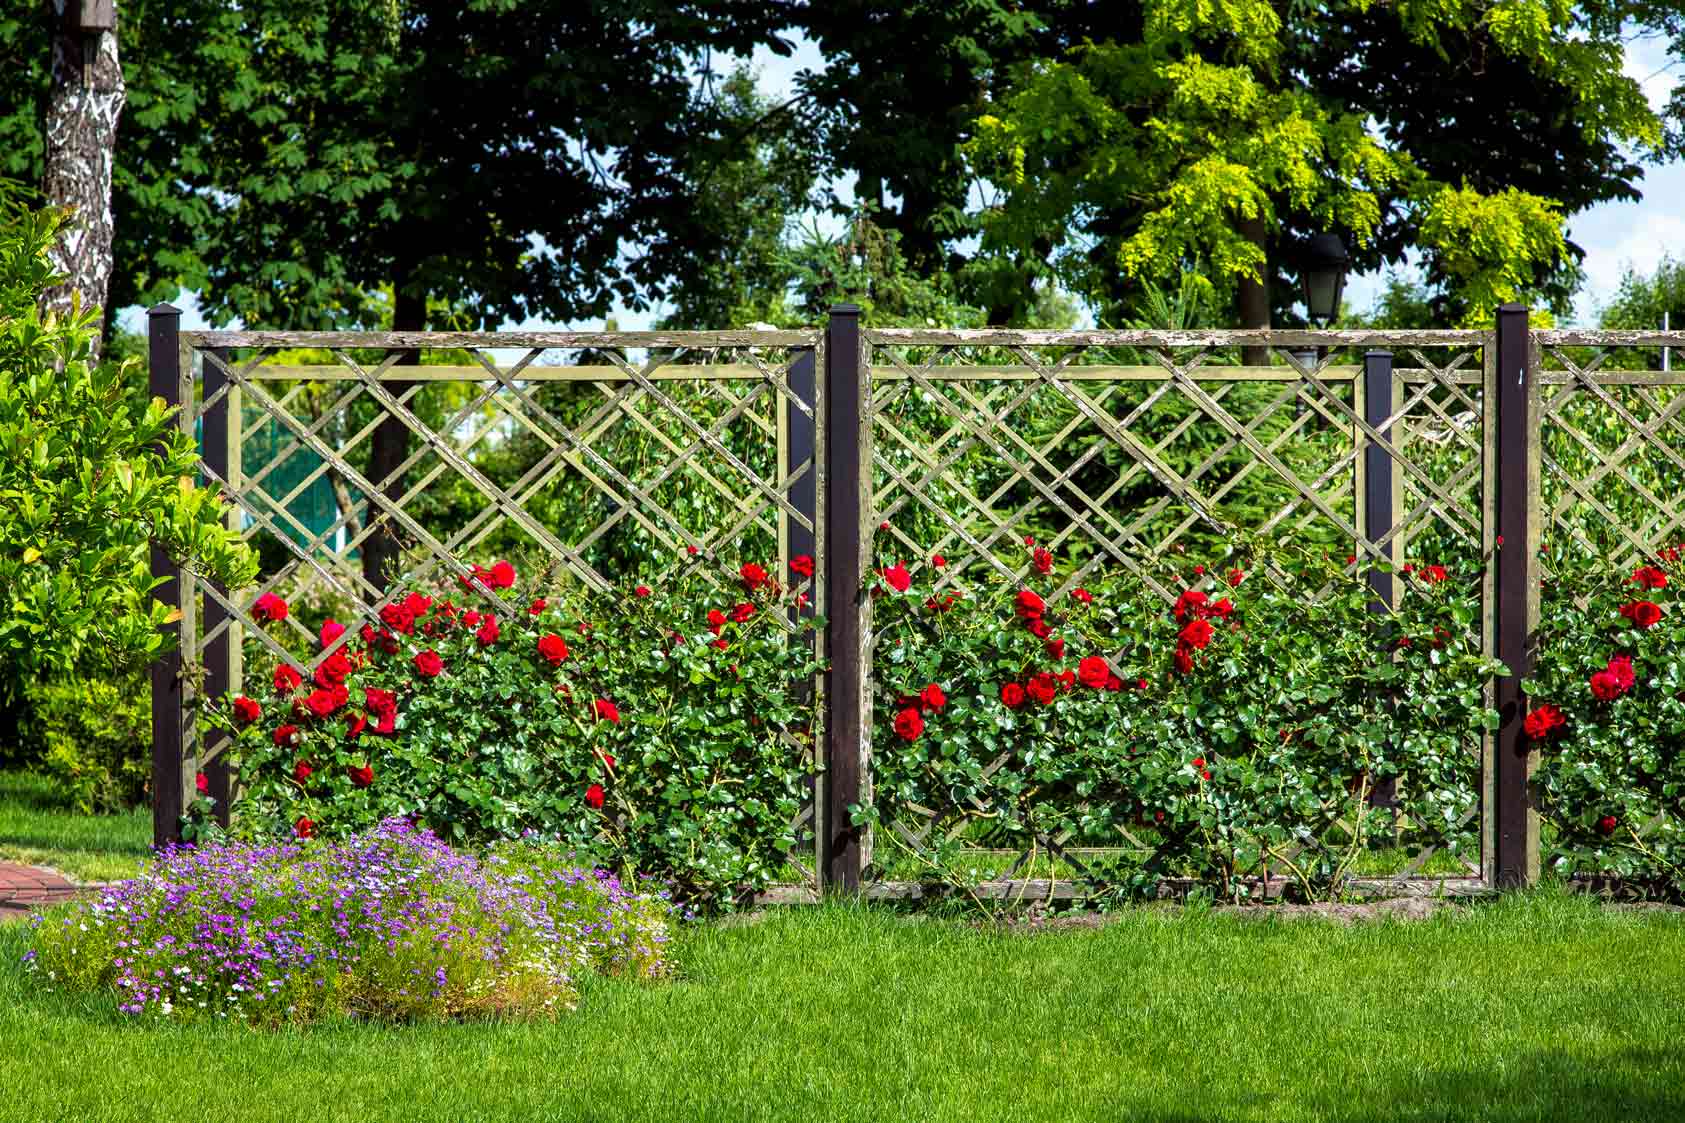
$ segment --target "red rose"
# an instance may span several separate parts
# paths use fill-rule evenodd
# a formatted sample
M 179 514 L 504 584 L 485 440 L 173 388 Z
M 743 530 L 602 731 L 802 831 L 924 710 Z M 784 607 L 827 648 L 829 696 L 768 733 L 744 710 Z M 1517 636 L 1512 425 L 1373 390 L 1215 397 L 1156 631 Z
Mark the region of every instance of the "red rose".
M 196 772 L 195 779 L 195 786 L 198 793 L 204 795 L 209 794 L 209 785 L 207 775 L 202 772 Z
M 751 591 L 757 590 L 767 584 L 768 576 L 764 568 L 759 564 L 751 562 L 740 567 L 740 576 L 746 588 Z
M 1231 588 L 1240 586 L 1245 577 L 1245 572 L 1239 569 L 1233 569 L 1228 573 L 1227 582 Z
M 483 647 L 489 646 L 496 642 L 500 634 L 500 627 L 496 616 L 487 614 L 476 632 L 476 641 Z
M 616 765 L 616 759 L 614 755 L 605 752 L 600 754 L 606 766 L 612 770 Z
M 419 593 L 411 593 L 404 598 L 403 605 L 404 610 L 414 619 L 418 619 L 426 614 L 433 604 L 432 599 Z
M 743 623 L 755 614 L 756 608 L 752 603 L 744 602 L 734 606 L 731 616 L 732 622 Z
M 1028 695 L 1037 702 L 1044 705 L 1049 704 L 1054 700 L 1058 692 L 1058 684 L 1053 675 L 1047 672 L 1041 672 L 1032 676 L 1026 684 L 1025 689 Z
M 1197 614 L 1208 601 L 1207 595 L 1202 591 L 1190 589 L 1184 591 L 1179 597 L 1173 609 L 1174 618 L 1180 621 L 1185 620 Z
M 1053 559 L 1050 551 L 1043 547 L 1037 547 L 1034 551 L 1032 556 L 1035 569 L 1042 574 L 1046 574 L 1050 572 L 1053 566 Z
M 1072 591 L 1071 596 L 1076 600 L 1085 604 L 1091 604 L 1094 598 L 1091 592 L 1084 588 L 1077 588 Z
M 1109 675 L 1105 684 L 1105 690 L 1112 692 L 1118 692 L 1122 690 L 1123 686 L 1123 681 L 1115 675 Z
M 539 655 L 553 666 L 557 666 L 568 657 L 568 649 L 566 643 L 558 634 L 550 633 L 540 638 L 537 642 L 537 650 Z
M 1626 691 L 1620 686 L 1618 678 L 1611 672 L 1607 670 L 1602 670 L 1594 673 L 1589 680 L 1589 687 L 1594 697 L 1601 701 L 1613 701 Z
M 1446 568 L 1442 565 L 1429 565 L 1421 570 L 1421 578 L 1425 583 L 1434 584 L 1447 580 L 1448 576 Z
M 1619 613 L 1626 618 L 1639 630 L 1645 630 L 1659 622 L 1663 614 L 1662 609 L 1657 605 L 1648 601 L 1639 601 L 1620 606 Z
M 711 609 L 707 615 L 707 619 L 710 629 L 715 635 L 719 635 L 727 619 L 723 612 L 717 609 Z
M 1023 541 L 1026 546 L 1034 546 L 1036 539 L 1031 535 L 1025 535 Z
M 311 692 L 306 699 L 305 703 L 310 712 L 319 718 L 326 718 L 339 707 L 331 691 L 318 689 Z
M 885 568 L 880 572 L 887 584 L 896 592 L 906 592 L 911 582 L 911 576 L 904 563 L 899 561 L 893 566 Z
M 1614 678 L 1617 684 L 1623 691 L 1631 689 L 1635 683 L 1635 677 L 1632 667 L 1632 656 L 1623 654 L 1612 657 L 1607 664 L 1607 670 Z
M 1145 691 L 1148 687 L 1148 681 L 1144 678 L 1137 679 L 1136 688 L 1139 690 Z
M 261 715 L 261 709 L 258 703 L 248 697 L 242 695 L 235 698 L 232 703 L 233 716 L 239 725 L 248 725 L 258 720 Z
M 947 699 L 942 687 L 935 683 L 930 683 L 921 692 L 919 697 L 922 704 L 935 711 L 941 711 L 945 706 Z
M 1606 815 L 1599 819 L 1597 825 L 1599 832 L 1605 836 L 1611 836 L 1615 831 L 1618 825 L 1618 820 L 1613 815 Z
M 1668 583 L 1667 575 L 1659 569 L 1652 567 L 1641 567 L 1636 569 L 1629 579 L 1630 582 L 1634 582 L 1647 589 L 1658 589 L 1665 588 Z
M 687 545 L 686 547 L 687 553 L 691 556 L 695 556 L 699 554 L 699 549 L 694 545 Z
M 1017 682 L 1010 682 L 1003 685 L 1000 693 L 1001 701 L 1009 708 L 1016 709 L 1024 703 L 1026 697 L 1024 689 Z
M 1566 725 L 1565 717 L 1555 705 L 1545 704 L 1527 714 L 1524 720 L 1524 731 L 1529 738 L 1536 741 L 1546 740 L 1555 729 Z
M 403 605 L 399 604 L 389 604 L 382 607 L 379 614 L 383 624 L 394 631 L 403 634 L 409 634 L 413 632 L 415 620 L 414 613 Z
M 1211 604 L 1205 612 L 1209 616 L 1227 620 L 1234 610 L 1234 605 L 1228 598 L 1224 598 Z
M 273 593 L 264 593 L 256 599 L 251 608 L 252 617 L 260 623 L 270 623 L 282 621 L 287 618 L 289 609 L 285 601 Z
M 931 564 L 936 568 L 943 568 L 946 564 L 946 560 L 944 556 L 939 554 L 932 555 Z
M 276 667 L 273 676 L 274 690 L 283 695 L 291 695 L 302 683 L 303 677 L 299 670 L 288 664 L 281 664 Z
M 365 624 L 360 627 L 359 632 L 360 637 L 365 647 L 369 647 L 374 644 L 376 637 L 376 633 L 372 626 Z
M 897 734 L 904 740 L 909 742 L 916 741 L 923 731 L 925 726 L 924 721 L 917 708 L 910 707 L 900 711 L 894 721 L 894 727 Z
M 1026 626 L 1029 632 L 1042 640 L 1049 637 L 1051 629 L 1042 618 L 1033 618 L 1026 621 Z
M 722 638 L 718 638 L 710 645 L 720 650 L 724 651 L 729 649 L 729 643 Z
M 301 839 L 309 839 L 315 835 L 315 823 L 307 817 L 302 816 L 295 821 L 294 828 L 295 834 Z
M 298 740 L 298 728 L 291 724 L 284 724 L 276 729 L 272 735 L 272 741 L 277 746 L 284 746 L 296 744 Z
M 324 688 L 330 688 L 335 685 L 343 684 L 356 667 L 342 649 L 334 652 L 318 667 L 313 679 L 317 685 Z
M 588 805 L 594 809 L 601 809 L 605 801 L 605 792 L 601 784 L 592 784 L 586 789 L 585 798 Z
M 516 578 L 516 572 L 513 566 L 506 560 L 500 560 L 490 568 L 488 577 L 484 582 L 492 589 L 507 589 L 514 585 Z
M 347 740 L 357 740 L 366 727 L 367 719 L 364 715 L 348 712 L 345 716 L 346 732 L 345 736 Z
M 347 627 L 330 618 L 322 624 L 319 634 L 320 644 L 325 650 L 336 640 L 345 633 Z
M 814 571 L 814 560 L 811 555 L 801 554 L 792 558 L 789 564 L 792 572 L 800 576 L 812 578 Z
M 372 766 L 366 765 L 359 767 L 352 767 L 348 766 L 347 771 L 349 777 L 355 786 L 361 788 L 366 788 L 372 785 L 374 778 L 374 773 Z
M 1104 687 L 1111 672 L 1104 658 L 1099 656 L 1089 656 L 1080 660 L 1077 671 L 1078 681 L 1089 688 L 1100 689 Z
M 310 777 L 313 773 L 314 769 L 306 760 L 300 760 L 295 763 L 293 771 L 293 777 L 298 784 L 304 784 Z
M 1069 692 L 1072 688 L 1076 681 L 1076 675 L 1074 671 L 1067 669 L 1056 674 L 1055 676 L 1062 692 Z
M 647 586 L 639 585 L 634 589 L 635 595 L 639 598 L 647 598 L 652 595 L 650 590 Z
M 1212 778 L 1212 773 L 1208 770 L 1202 772 L 1202 779 L 1209 782 Z
M 605 720 L 611 723 L 620 723 L 620 714 L 615 703 L 606 699 L 599 698 L 594 701 L 595 716 L 600 720 Z
M 1174 653 L 1173 660 L 1175 668 L 1178 672 L 1185 675 L 1191 673 L 1194 668 L 1194 661 L 1188 648 L 1179 645 Z
M 396 713 L 396 696 L 392 692 L 376 688 L 365 688 L 365 706 L 370 713 L 377 716 Z
M 1203 769 L 1205 766 L 1205 761 L 1203 757 L 1196 757 L 1191 762 L 1192 767 L 1196 769 Z
M 417 654 L 413 661 L 416 671 L 425 678 L 436 678 L 443 671 L 443 662 L 435 651 L 428 649 Z
M 1056 660 L 1064 658 L 1065 642 L 1062 637 L 1053 637 L 1046 640 L 1045 649 L 1050 659 Z
M 1038 619 L 1042 616 L 1045 610 L 1045 603 L 1041 597 L 1032 590 L 1025 589 L 1018 593 L 1015 602 L 1015 609 L 1018 616 L 1027 620 Z
M 1196 619 L 1187 623 L 1178 635 L 1181 642 L 1195 649 L 1203 649 L 1210 643 L 1214 633 L 1212 626 L 1206 619 Z
M 537 598 L 530 603 L 528 609 L 529 615 L 538 616 L 544 611 L 547 606 L 547 601 L 543 598 Z M 647 595 L 647 591 L 643 595 Z
M 461 619 L 465 627 L 472 628 L 477 626 L 481 620 L 481 614 L 476 611 L 470 610 L 463 613 Z

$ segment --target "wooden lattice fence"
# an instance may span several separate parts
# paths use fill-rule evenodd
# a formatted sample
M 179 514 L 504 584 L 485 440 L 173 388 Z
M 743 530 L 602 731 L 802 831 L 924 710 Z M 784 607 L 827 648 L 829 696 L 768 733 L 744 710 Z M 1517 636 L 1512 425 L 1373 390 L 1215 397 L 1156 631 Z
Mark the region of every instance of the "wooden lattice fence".
M 194 700 L 239 688 L 243 650 L 298 658 L 283 642 L 241 624 L 249 600 L 266 591 L 326 598 L 376 624 L 383 583 L 367 562 L 383 539 L 404 548 L 414 572 L 466 574 L 468 557 L 524 549 L 567 579 L 604 589 L 627 575 L 695 569 L 723 585 L 743 557 L 812 555 L 830 665 L 817 698 L 824 738 L 802 822 L 806 879 L 783 896 L 803 900 L 828 884 L 893 897 L 920 892 L 874 861 L 871 839 L 849 823 L 849 806 L 871 799 L 871 629 L 867 546 L 878 532 L 909 557 L 947 556 L 942 579 L 963 592 L 983 580 L 1024 578 L 1023 535 L 1034 534 L 1071 560 L 1055 599 L 1105 567 L 1152 576 L 1146 561 L 1183 549 L 1206 550 L 1235 529 L 1326 547 L 1391 601 L 1400 591 L 1370 564 L 1416 556 L 1487 558 L 1476 644 L 1516 672 L 1491 684 L 1500 729 L 1471 745 L 1450 800 L 1460 809 L 1389 883 L 1418 884 L 1437 853 L 1436 887 L 1530 882 L 1541 861 L 1520 690 L 1538 598 L 1535 555 L 1542 531 L 1585 538 L 1617 565 L 1634 564 L 1685 531 L 1685 399 L 1672 372 L 1633 369 L 1653 348 L 1685 346 L 1685 334 L 1530 332 L 1524 309 L 1504 308 L 1493 331 L 1345 332 L 955 331 L 863 328 L 855 309 L 837 308 L 823 330 L 540 334 L 180 332 L 173 308 L 152 312 L 152 390 L 185 406 L 180 423 L 203 441 L 203 474 L 231 497 L 230 519 L 268 552 L 263 582 L 236 599 L 155 557 L 161 597 L 182 609 L 180 648 L 154 668 L 155 823 L 159 840 L 173 836 L 199 766 L 225 807 L 230 779 L 194 716 Z M 1035 844 L 1064 863 L 1066 885 L 1027 880 L 1026 854 L 1004 854 L 990 894 L 1081 892 L 1099 848 L 1052 836 Z M 324 479 L 332 486 L 338 514 L 327 527 L 302 525 L 293 501 Z M 896 828 L 916 843 L 947 827 L 939 808 L 898 808 Z M 408 454 L 395 463 L 373 455 L 380 426 L 403 426 Z M 283 436 L 265 464 L 245 464 L 242 451 L 259 430 Z M 1242 365 L 1242 347 L 1271 353 L 1272 366 Z

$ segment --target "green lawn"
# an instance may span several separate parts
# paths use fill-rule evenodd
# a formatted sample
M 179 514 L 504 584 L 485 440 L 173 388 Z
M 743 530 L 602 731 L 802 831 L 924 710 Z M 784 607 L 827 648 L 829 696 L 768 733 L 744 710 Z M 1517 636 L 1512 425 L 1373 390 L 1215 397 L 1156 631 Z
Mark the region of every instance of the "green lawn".
M 108 1000 L 40 993 L 16 966 L 29 934 L 17 925 L 0 931 L 0 1070 L 8 1073 L 0 1117 L 8 1121 L 206 1119 L 325 1123 L 342 1120 L 1079 1120 L 1676 1120 L 1685 1118 L 1685 1055 L 1678 1012 L 1685 1009 L 1685 920 L 1678 914 L 1604 912 L 1593 902 L 1544 893 L 1474 906 L 1427 921 L 1340 927 L 1320 921 L 1255 921 L 1189 911 L 1138 909 L 1103 930 L 1008 935 L 871 908 L 788 909 L 749 926 L 694 928 L 679 945 L 685 979 L 664 987 L 604 980 L 589 984 L 581 1010 L 555 1025 L 481 1025 L 386 1028 L 339 1024 L 297 1033 L 139 1025 L 118 1017 Z
M 69 812 L 55 800 L 48 784 L 41 778 L 22 771 L 0 772 L 0 861 L 50 866 L 75 881 L 90 882 L 117 880 L 134 875 L 143 861 L 150 856 L 152 826 L 150 809 L 143 807 L 122 815 L 82 816 Z M 5 1119 L 4 1105 L 0 1103 L 0 1120 Z

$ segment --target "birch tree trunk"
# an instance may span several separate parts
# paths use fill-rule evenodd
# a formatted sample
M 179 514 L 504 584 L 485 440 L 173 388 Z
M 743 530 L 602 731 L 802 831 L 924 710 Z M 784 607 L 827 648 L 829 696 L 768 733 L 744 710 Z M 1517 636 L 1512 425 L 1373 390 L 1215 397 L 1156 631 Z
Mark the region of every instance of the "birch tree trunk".
M 49 261 L 66 279 L 43 294 L 44 308 L 68 313 L 74 292 L 80 292 L 82 307 L 105 306 L 113 264 L 112 180 L 118 121 L 126 98 L 115 29 L 82 31 L 76 27 L 79 0 L 46 0 L 46 14 L 52 25 L 51 92 L 46 116 L 44 193 L 50 206 L 70 208 L 73 212 L 49 253 Z

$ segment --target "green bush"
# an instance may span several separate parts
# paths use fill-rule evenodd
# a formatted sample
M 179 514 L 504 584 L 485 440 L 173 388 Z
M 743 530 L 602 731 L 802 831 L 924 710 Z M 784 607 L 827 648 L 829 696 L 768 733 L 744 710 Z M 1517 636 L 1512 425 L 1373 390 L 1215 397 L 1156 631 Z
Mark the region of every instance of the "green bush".
M 130 672 L 116 677 L 67 679 L 26 687 L 27 723 L 24 744 L 39 753 L 37 767 L 51 779 L 54 789 L 66 803 L 86 815 L 124 811 L 145 801 L 150 775 L 151 757 L 150 695 L 145 672 Z

